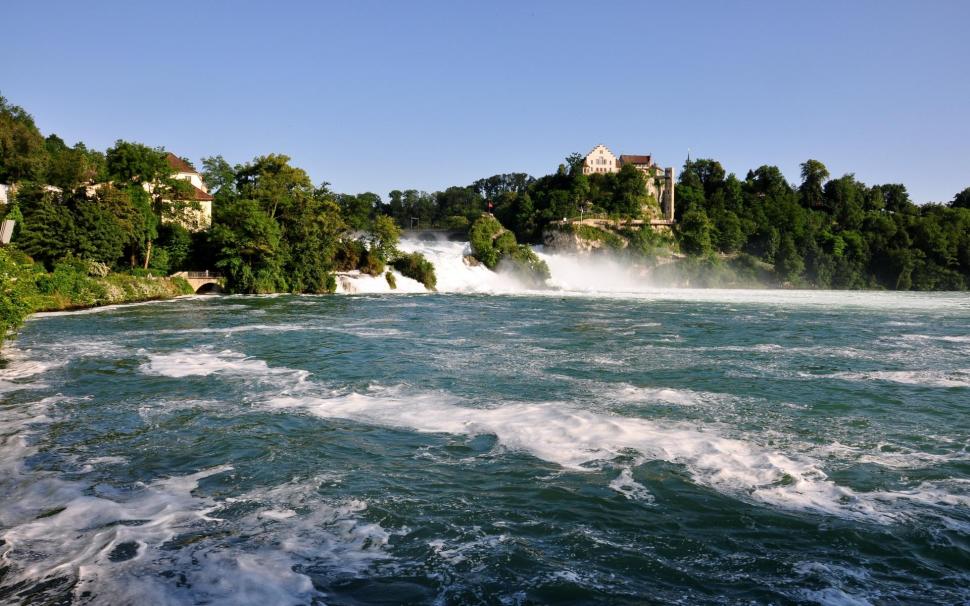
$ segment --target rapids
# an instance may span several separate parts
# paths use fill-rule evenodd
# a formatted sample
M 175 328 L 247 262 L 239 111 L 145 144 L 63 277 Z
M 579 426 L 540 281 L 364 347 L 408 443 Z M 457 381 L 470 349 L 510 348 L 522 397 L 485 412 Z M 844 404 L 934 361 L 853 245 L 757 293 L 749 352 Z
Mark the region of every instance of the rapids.
M 214 296 L 35 316 L 5 350 L 0 382 L 0 603 L 63 604 L 517 604 L 546 603 L 945 604 L 970 602 L 970 302 L 965 294 L 670 290 L 628 281 L 622 264 L 589 266 L 580 258 L 542 253 L 552 269 L 551 289 L 528 292 L 510 277 L 463 263 L 464 242 L 405 242 L 431 259 L 438 272 L 439 292 L 383 292 L 383 277 L 357 289 L 359 296 Z

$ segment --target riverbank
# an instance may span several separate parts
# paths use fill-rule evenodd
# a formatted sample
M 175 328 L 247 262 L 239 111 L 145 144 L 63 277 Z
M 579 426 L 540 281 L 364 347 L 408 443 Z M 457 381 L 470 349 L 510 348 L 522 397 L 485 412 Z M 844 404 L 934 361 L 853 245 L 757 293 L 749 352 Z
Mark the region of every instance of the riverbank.
M 170 299 L 195 292 L 185 279 L 177 277 L 170 278 L 108 272 L 103 266 L 98 267 L 79 260 L 71 260 L 60 263 L 50 273 L 27 257 L 5 249 L 0 249 L 0 346 L 10 333 L 17 330 L 27 317 L 36 312 L 67 311 L 119 304 Z

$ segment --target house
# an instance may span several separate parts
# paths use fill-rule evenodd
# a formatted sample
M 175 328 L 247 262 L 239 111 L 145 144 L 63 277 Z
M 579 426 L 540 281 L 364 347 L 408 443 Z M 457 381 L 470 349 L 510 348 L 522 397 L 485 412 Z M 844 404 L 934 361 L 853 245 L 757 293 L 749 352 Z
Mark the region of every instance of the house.
M 663 168 L 655 164 L 651 155 L 621 155 L 617 157 L 604 145 L 596 145 L 585 157 L 583 163 L 583 175 L 602 173 L 616 173 L 626 164 L 632 165 L 645 175 L 647 193 L 651 194 L 660 203 L 665 223 L 674 223 L 674 194 L 675 184 L 674 171 L 673 167 Z
M 201 175 L 189 164 L 171 152 L 167 152 L 166 160 L 169 166 L 173 171 L 173 178 L 190 182 L 191 188 L 187 199 L 177 201 L 196 203 L 184 209 L 182 217 L 176 220 L 191 231 L 200 231 L 210 228 L 212 220 L 212 206 L 213 196 L 209 194 Z M 172 200 L 163 200 L 163 203 L 174 205 Z

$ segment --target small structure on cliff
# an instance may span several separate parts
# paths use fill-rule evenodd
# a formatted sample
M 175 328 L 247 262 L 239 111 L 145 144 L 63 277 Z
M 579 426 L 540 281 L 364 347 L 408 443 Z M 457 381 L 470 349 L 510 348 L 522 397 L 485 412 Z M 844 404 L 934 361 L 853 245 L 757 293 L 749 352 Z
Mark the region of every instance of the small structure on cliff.
M 674 224 L 674 204 L 675 172 L 673 167 L 663 168 L 655 164 L 651 155 L 621 155 L 617 157 L 604 145 L 600 144 L 594 147 L 585 157 L 583 163 L 583 174 L 587 175 L 599 173 L 616 173 L 626 164 L 631 164 L 645 175 L 647 193 L 651 194 L 660 203 L 663 214 L 663 224 Z

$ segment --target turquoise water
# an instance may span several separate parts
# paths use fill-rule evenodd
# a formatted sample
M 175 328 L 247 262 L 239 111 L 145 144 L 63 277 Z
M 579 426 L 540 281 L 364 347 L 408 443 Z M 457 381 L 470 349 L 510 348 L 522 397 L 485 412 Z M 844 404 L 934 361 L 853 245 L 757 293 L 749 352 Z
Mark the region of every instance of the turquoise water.
M 438 295 L 198 298 L 36 317 L 4 352 L 8 363 L 0 373 L 0 603 L 95 604 L 589 604 L 949 604 L 970 602 L 970 301 L 964 295 L 676 291 L 622 297 Z

